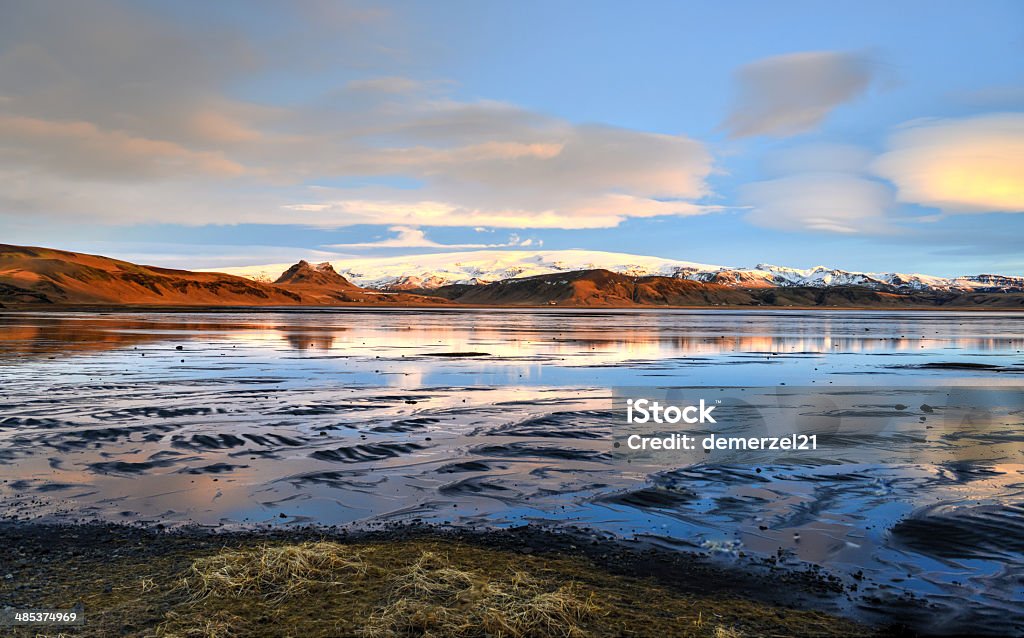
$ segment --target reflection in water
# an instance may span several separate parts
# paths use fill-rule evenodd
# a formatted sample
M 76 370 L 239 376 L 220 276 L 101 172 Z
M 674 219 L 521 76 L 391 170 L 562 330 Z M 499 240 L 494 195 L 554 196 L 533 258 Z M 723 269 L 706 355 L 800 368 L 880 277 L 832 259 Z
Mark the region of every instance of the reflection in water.
M 475 345 L 490 345 L 492 356 L 590 355 L 611 362 L 651 357 L 718 355 L 727 353 L 800 354 L 914 352 L 921 350 L 1020 351 L 1024 346 L 1018 318 L 1012 313 L 889 312 L 885 311 L 830 312 L 630 311 L 455 311 L 439 309 L 431 311 L 324 311 L 257 314 L 127 314 L 85 315 L 44 313 L 0 314 L 0 354 L 65 354 L 83 350 L 113 349 L 126 345 L 165 341 L 172 338 L 270 342 L 283 340 L 296 349 L 347 349 L 360 345 L 381 348 L 431 348 L 439 344 L 455 349 Z
M 415 518 L 452 524 L 514 525 L 525 521 L 583 525 L 738 559 L 740 554 L 772 556 L 783 562 L 809 561 L 839 571 L 870 600 L 918 610 L 900 597 L 907 591 L 928 598 L 927 616 L 943 627 L 1005 627 L 1007 614 L 1020 617 L 1024 563 L 1024 440 L 1020 402 L 1005 401 L 951 428 L 938 413 L 958 400 L 943 388 L 972 387 L 1019 393 L 1024 379 L 1024 316 L 1013 313 L 640 311 L 359 311 L 0 315 L 0 498 L 10 514 L 236 527 L 257 524 L 354 524 Z M 851 419 L 877 424 L 882 415 L 894 427 L 831 432 L 839 449 L 820 454 L 766 459 L 764 463 L 624 464 L 612 453 L 612 386 L 781 386 L 853 391 Z M 813 423 L 836 413 L 815 403 L 795 415 Z

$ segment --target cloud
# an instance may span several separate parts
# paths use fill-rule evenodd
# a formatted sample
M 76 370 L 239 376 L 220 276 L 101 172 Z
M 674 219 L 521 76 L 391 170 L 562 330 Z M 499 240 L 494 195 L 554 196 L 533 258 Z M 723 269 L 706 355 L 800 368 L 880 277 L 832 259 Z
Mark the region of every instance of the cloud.
M 204 140 L 217 144 L 228 144 L 257 141 L 262 138 L 262 134 L 257 130 L 221 110 L 208 108 L 198 110 L 191 115 L 189 127 L 198 139 Z
M 241 175 L 246 169 L 218 152 L 189 149 L 172 141 L 136 136 L 123 131 L 104 130 L 89 122 L 77 121 L 58 121 L 0 114 L 0 136 L 4 141 L 4 147 L 0 149 L 0 161 L 6 159 L 22 167 L 33 166 L 52 173 L 73 177 L 88 177 L 125 179 L 196 174 L 229 177 Z
M 380 42 L 401 42 L 416 50 L 416 39 L 387 14 L 343 4 L 266 5 L 274 32 L 248 31 L 214 3 L 202 22 L 175 22 L 173 13 L 146 13 L 141 5 L 99 2 L 84 9 L 76 4 L 57 12 L 29 3 L 14 3 L 0 26 L 0 137 L 0 216 L 39 214 L 57 218 L 129 223 L 262 223 L 338 227 L 360 224 L 407 226 L 485 226 L 495 228 L 598 228 L 614 226 L 631 217 L 703 214 L 717 209 L 701 204 L 714 163 L 708 148 L 685 136 L 574 122 L 503 102 L 453 98 L 450 83 L 409 77 L 400 72 L 415 54 L 381 49 Z M 287 85 L 336 87 L 320 95 L 276 96 L 276 104 L 240 100 L 237 88 L 273 82 L 281 73 L 297 79 Z
M 703 145 L 684 136 L 660 134 L 595 124 L 580 125 L 505 104 L 490 102 L 463 103 L 447 100 L 417 99 L 409 96 L 366 108 L 378 118 L 353 130 L 352 117 L 325 126 L 345 131 L 346 140 L 324 154 L 320 167 L 329 166 L 339 175 L 400 176 L 416 180 L 421 185 L 414 189 L 380 186 L 361 188 L 314 187 L 289 204 L 288 210 L 349 223 L 501 227 L 594 228 L 615 226 L 627 218 L 660 215 L 696 215 L 716 210 L 694 202 L 707 194 L 706 179 L 712 169 L 712 156 Z
M 749 184 L 741 189 L 741 201 L 754 209 L 747 216 L 747 221 L 762 227 L 786 230 L 811 231 L 848 234 L 870 232 L 886 232 L 890 230 L 886 217 L 886 212 L 891 203 L 891 193 L 885 185 L 859 176 L 841 173 L 807 173 Z
M 908 124 L 891 136 L 888 151 L 880 156 L 873 165 L 875 172 L 896 184 L 898 201 L 934 207 L 948 213 L 1024 212 L 1024 112 L 984 115 L 960 119 L 925 120 Z
M 359 79 L 350 81 L 346 86 L 347 90 L 354 91 L 378 92 L 389 94 L 405 94 L 414 92 L 423 87 L 423 84 L 409 78 L 397 76 L 382 77 Z
M 814 129 L 837 107 L 862 95 L 874 81 L 876 74 L 875 62 L 865 55 L 847 52 L 820 51 L 788 54 L 763 59 L 740 68 L 736 73 L 737 95 L 734 106 L 723 125 L 731 136 L 736 138 L 762 135 L 785 137 Z
M 378 241 L 327 245 L 326 247 L 334 249 L 420 248 L 471 249 L 510 247 L 524 247 L 532 245 L 532 239 L 521 240 L 516 234 L 511 235 L 507 243 L 490 244 L 470 243 L 464 244 L 441 244 L 427 238 L 425 232 L 421 229 L 403 226 L 394 226 L 388 229 L 398 236 Z
M 766 159 L 763 169 L 772 179 L 752 183 L 740 188 L 740 202 L 752 208 L 746 219 L 756 225 L 769 228 L 844 233 L 888 234 L 897 231 L 897 223 L 914 222 L 918 234 L 922 225 L 936 222 L 944 215 L 971 213 L 1024 212 L 1024 114 L 1006 113 L 955 119 L 918 120 L 899 127 L 889 140 L 889 150 L 875 157 L 864 149 L 845 145 L 804 145 L 775 152 Z M 896 201 L 939 209 L 942 215 L 896 216 Z
M 435 226 L 464 226 L 483 225 L 501 228 L 550 228 L 565 229 L 610 228 L 618 225 L 628 218 L 680 215 L 698 215 L 718 208 L 699 206 L 687 202 L 665 201 L 612 194 L 576 201 L 573 208 L 545 207 L 531 208 L 486 208 L 464 207 L 440 200 L 419 200 L 414 193 L 397 200 L 385 197 L 401 197 L 402 193 L 397 190 L 384 196 L 366 199 L 325 199 L 314 203 L 290 204 L 285 207 L 299 214 L 290 217 L 291 223 L 325 227 L 336 225 L 336 219 L 346 219 L 349 225 L 390 223 Z M 565 199 L 565 194 L 552 193 L 551 200 Z M 331 192 L 323 189 L 322 194 L 326 196 Z M 335 192 L 341 196 L 348 193 Z
M 863 233 L 891 233 L 894 229 L 888 217 L 894 199 L 890 187 L 870 176 L 867 171 L 873 156 L 865 149 L 851 145 L 817 144 L 798 146 L 775 152 L 765 160 L 765 172 L 774 178 L 748 184 L 739 189 L 740 202 L 752 210 L 746 215 L 746 221 L 761 227 L 791 231 L 805 231 L 846 234 Z

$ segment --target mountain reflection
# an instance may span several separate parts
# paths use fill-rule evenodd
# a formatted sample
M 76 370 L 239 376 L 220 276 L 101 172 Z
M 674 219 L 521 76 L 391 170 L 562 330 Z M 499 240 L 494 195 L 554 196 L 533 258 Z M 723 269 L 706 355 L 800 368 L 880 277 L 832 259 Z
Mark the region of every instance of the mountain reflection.
M 67 355 L 149 345 L 157 346 L 198 339 L 245 344 L 281 345 L 296 350 L 330 351 L 335 354 L 370 349 L 414 355 L 425 348 L 483 351 L 494 357 L 566 356 L 584 358 L 590 363 L 732 354 L 781 355 L 933 351 L 952 349 L 979 351 L 1024 350 L 1024 336 L 1013 328 L 1017 321 L 1001 322 L 999 314 L 975 317 L 965 327 L 961 313 L 904 313 L 925 319 L 911 323 L 869 313 L 821 313 L 792 322 L 794 312 L 744 316 L 722 312 L 711 316 L 706 313 L 546 312 L 358 312 L 190 314 L 180 313 L 101 315 L 22 313 L 0 313 L 0 357 Z

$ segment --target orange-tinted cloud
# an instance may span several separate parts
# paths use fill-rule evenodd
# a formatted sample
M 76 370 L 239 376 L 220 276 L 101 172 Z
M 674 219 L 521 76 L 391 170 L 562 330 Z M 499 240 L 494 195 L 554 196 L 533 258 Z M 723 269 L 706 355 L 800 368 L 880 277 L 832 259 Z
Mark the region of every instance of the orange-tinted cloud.
M 938 208 L 949 213 L 1024 212 L 1024 113 L 1005 113 L 958 119 L 928 120 L 909 124 L 892 136 L 889 144 L 890 150 L 879 157 L 874 165 L 875 172 L 895 183 L 900 201 Z

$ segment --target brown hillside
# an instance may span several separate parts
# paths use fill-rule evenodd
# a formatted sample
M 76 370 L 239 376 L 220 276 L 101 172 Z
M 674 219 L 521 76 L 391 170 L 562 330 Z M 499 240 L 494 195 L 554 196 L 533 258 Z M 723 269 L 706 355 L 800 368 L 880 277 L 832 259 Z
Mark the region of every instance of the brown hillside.
M 670 277 L 633 277 L 598 269 L 514 279 L 461 289 L 453 298 L 460 303 L 494 305 L 624 306 L 641 305 L 688 305 L 692 306 L 725 304 L 738 305 L 749 305 L 755 302 L 751 294 L 746 291 Z
M 434 297 L 402 293 L 385 292 L 360 288 L 335 271 L 329 263 L 324 263 L 314 266 L 303 260 L 290 267 L 275 281 L 274 286 L 292 291 L 301 295 L 305 304 L 314 305 L 355 304 L 388 305 L 430 305 L 447 304 L 447 300 Z
M 78 305 L 263 306 L 293 305 L 376 304 L 437 305 L 446 301 L 413 295 L 392 295 L 360 289 L 332 271 L 316 273 L 320 278 L 307 283 L 289 284 L 268 284 L 221 273 L 195 272 L 139 265 L 105 257 L 37 247 L 25 247 L 0 244 L 0 304 Z
M 359 287 L 349 281 L 343 276 L 337 273 L 329 263 L 323 263 L 313 266 L 303 259 L 287 270 L 275 281 L 275 285 L 318 287 L 328 287 L 336 289 L 355 290 L 361 290 Z

